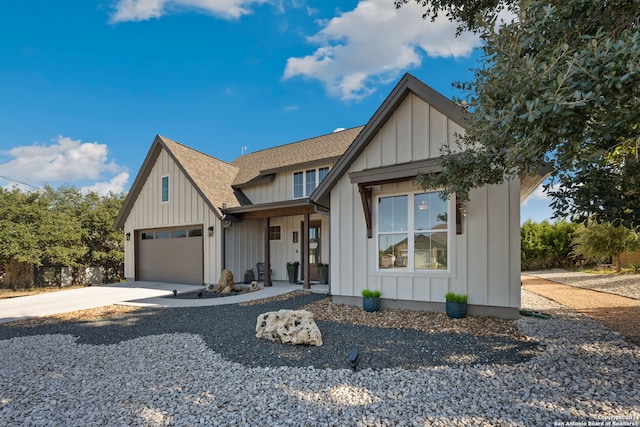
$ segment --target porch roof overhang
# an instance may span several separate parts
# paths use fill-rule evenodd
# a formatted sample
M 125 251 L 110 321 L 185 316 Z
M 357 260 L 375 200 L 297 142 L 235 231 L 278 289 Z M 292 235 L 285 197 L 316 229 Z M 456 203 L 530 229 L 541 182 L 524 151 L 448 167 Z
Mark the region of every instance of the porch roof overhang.
M 362 170 L 348 174 L 351 183 L 358 186 L 365 217 L 368 238 L 372 238 L 372 215 L 373 203 L 371 186 L 387 184 L 414 180 L 420 173 L 430 174 L 443 172 L 438 157 L 419 161 Z M 534 172 L 520 174 L 520 204 L 551 174 L 551 168 L 545 165 Z M 462 221 L 461 206 L 456 199 L 456 234 L 462 234 Z
M 438 158 L 434 158 L 424 160 L 393 165 L 389 166 L 367 169 L 361 171 L 349 173 L 349 177 L 352 184 L 375 185 L 411 180 L 421 173 L 437 173 L 442 171 Z
M 277 217 L 308 214 L 315 213 L 319 208 L 307 198 L 302 199 L 298 199 L 267 203 L 246 205 L 242 206 L 223 209 L 224 214 L 241 220 L 258 219 L 263 219 Z

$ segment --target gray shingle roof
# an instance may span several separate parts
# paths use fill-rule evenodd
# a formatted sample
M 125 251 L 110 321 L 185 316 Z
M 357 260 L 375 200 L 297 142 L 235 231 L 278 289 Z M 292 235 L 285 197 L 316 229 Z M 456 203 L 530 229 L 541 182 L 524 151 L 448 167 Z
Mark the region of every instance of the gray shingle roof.
M 275 169 L 291 167 L 320 160 L 335 158 L 342 155 L 363 128 L 363 126 L 353 128 L 300 141 L 243 155 L 232 162 L 239 170 L 232 185 L 245 184 L 260 176 L 260 171 L 267 171 Z
M 209 201 L 219 215 L 223 215 L 217 209 L 224 204 L 230 207 L 240 206 L 240 204 L 231 185 L 239 171 L 237 167 L 188 147 L 180 143 L 159 135 L 159 137 L 166 147 L 191 180 L 193 185 L 200 191 L 205 199 Z

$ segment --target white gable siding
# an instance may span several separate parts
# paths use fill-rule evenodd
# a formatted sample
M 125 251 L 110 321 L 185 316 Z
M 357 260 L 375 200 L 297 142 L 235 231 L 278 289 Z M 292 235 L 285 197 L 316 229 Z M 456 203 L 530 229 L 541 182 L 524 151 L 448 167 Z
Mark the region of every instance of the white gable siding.
M 501 307 L 519 307 L 520 300 L 519 275 L 519 181 L 514 181 L 472 192 L 467 214 L 463 219 L 463 234 L 455 234 L 455 202 L 450 202 L 448 215 L 452 223 L 449 235 L 449 271 L 439 272 L 378 271 L 376 224 L 376 196 L 419 190 L 410 182 L 373 187 L 373 238 L 367 238 L 364 214 L 358 187 L 350 182 L 349 173 L 440 156 L 440 149 L 445 143 L 455 144 L 455 135 L 465 132 L 462 128 L 415 95 L 410 94 L 381 128 L 331 191 L 331 211 L 332 264 L 340 267 L 331 269 L 332 293 L 337 296 L 358 297 L 364 288 L 381 290 L 385 299 L 442 303 L 448 291 L 468 294 L 470 304 Z
M 323 168 L 324 167 L 333 167 L 333 163 L 325 163 L 284 172 L 277 173 L 273 182 L 265 183 L 246 187 L 242 189 L 243 193 L 249 198 L 253 204 L 259 204 L 276 202 L 289 200 L 293 200 L 293 174 L 296 172 L 303 172 L 307 170 Z
M 216 283 L 220 274 L 221 255 L 221 247 L 219 235 L 221 228 L 220 222 L 168 153 L 163 149 L 159 155 L 136 200 L 127 218 L 124 229 L 124 233 L 131 233 L 131 239 L 125 242 L 125 277 L 132 280 L 135 276 L 135 231 L 144 229 L 179 226 L 202 225 L 204 230 L 204 283 Z M 161 180 L 162 176 L 169 176 L 169 203 L 161 203 Z M 209 226 L 214 226 L 214 236 L 208 236 L 207 230 Z

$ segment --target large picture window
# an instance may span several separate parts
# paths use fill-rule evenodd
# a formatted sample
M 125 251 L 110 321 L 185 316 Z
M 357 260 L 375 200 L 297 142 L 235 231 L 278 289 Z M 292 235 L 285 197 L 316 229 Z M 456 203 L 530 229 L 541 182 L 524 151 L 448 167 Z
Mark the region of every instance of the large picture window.
M 303 172 L 295 172 L 293 175 L 293 197 L 296 198 L 309 197 L 326 176 L 329 172 L 329 167 L 323 167 L 323 168 L 307 170 Z
M 448 270 L 448 202 L 441 200 L 438 192 L 431 192 L 389 196 L 378 198 L 377 221 L 379 264 L 379 270 L 395 269 L 411 271 L 424 270 Z

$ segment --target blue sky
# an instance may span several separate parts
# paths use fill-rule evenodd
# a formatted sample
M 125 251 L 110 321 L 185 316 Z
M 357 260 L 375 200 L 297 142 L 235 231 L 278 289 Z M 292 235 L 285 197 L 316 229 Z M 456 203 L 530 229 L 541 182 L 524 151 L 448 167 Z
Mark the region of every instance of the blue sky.
M 101 192 L 128 190 L 156 134 L 160 134 L 226 161 L 237 158 L 245 146 L 249 152 L 365 124 L 402 75 L 408 71 L 448 97 L 457 96 L 451 82 L 471 79 L 470 69 L 476 65 L 479 40 L 469 33 L 454 38 L 455 26 L 443 19 L 432 23 L 421 19 L 422 11 L 412 3 L 396 12 L 392 0 L 333 1 L 291 0 L 69 0 L 62 2 L 34 0 L 26 2 L 4 2 L 0 8 L 0 186 L 8 187 L 18 182 L 35 186 L 68 184 Z M 551 215 L 546 197 L 539 190 L 522 206 L 522 218 L 539 221 Z

